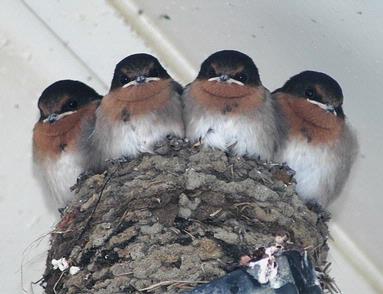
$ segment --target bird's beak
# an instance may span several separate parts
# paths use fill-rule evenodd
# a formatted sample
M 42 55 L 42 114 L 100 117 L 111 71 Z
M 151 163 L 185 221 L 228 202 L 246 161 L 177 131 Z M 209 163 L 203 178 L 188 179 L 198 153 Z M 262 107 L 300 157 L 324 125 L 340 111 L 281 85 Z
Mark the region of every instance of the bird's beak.
M 126 88 L 132 86 L 140 85 L 151 82 L 152 81 L 157 81 L 161 79 L 157 77 L 147 77 L 143 75 L 139 75 L 141 76 L 137 76 L 136 79 L 122 86 L 122 88 Z
M 243 83 L 232 78 L 229 77 L 231 76 L 224 74 L 217 77 L 214 77 L 207 80 L 210 81 L 214 81 L 219 82 L 232 84 L 231 83 L 237 84 L 241 86 L 245 86 L 244 85 Z
M 328 105 L 328 109 L 327 107 L 326 111 L 331 113 L 335 115 L 336 117 L 337 115 L 337 113 L 335 107 L 331 105 Z
M 329 104 L 325 104 L 314 100 L 308 99 L 307 100 L 308 102 L 318 106 L 322 109 L 335 115 L 336 117 L 337 115 L 337 111 L 336 113 L 335 107 Z
M 142 75 L 140 76 L 138 76 L 135 80 L 137 84 L 142 84 L 146 82 L 146 77 Z
M 76 112 L 77 111 L 70 111 L 63 113 L 59 114 L 55 113 L 50 114 L 47 118 L 43 120 L 43 123 L 47 123 L 52 124 L 63 118 Z
M 227 82 L 230 78 L 228 75 L 224 74 L 220 76 L 219 77 L 219 81 L 222 82 Z
M 50 114 L 43 122 L 46 123 L 47 123 L 51 124 L 55 122 L 59 119 L 59 115 L 55 113 Z

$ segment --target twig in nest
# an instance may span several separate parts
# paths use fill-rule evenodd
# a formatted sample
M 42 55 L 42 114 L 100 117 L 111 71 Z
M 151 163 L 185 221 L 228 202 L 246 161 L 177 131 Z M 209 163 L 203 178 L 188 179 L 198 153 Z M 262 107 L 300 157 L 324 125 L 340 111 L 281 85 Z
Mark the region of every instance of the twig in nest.
M 179 229 L 172 227 L 168 228 L 176 234 L 179 235 L 181 232 Z
M 126 272 L 118 274 L 116 274 L 113 276 L 119 277 L 120 276 L 129 275 L 135 273 L 132 271 L 128 272 Z
M 30 282 L 30 291 L 31 291 L 30 294 L 34 294 L 33 284 L 34 285 L 39 285 L 44 288 L 41 284 L 43 281 L 44 283 L 44 277 L 41 277 L 40 279 L 34 282 Z M 23 291 L 24 293 L 25 291 L 25 290 L 24 288 Z M 30 293 L 28 292 L 26 292 L 26 293 Z
M 104 191 L 107 185 L 111 179 L 117 171 L 119 169 L 120 165 L 117 165 L 117 166 L 112 173 L 108 176 L 103 185 L 99 194 L 99 196 L 95 205 L 84 227 L 78 237 L 77 240 L 80 240 L 85 232 L 89 227 L 91 219 L 92 219 L 95 212 L 100 202 Z
M 129 211 L 129 207 L 128 209 L 126 209 L 122 216 L 121 216 L 119 221 L 116 227 L 117 231 L 119 229 L 121 225 Z
M 50 234 L 54 235 L 52 234 L 66 234 L 70 232 L 74 232 L 73 231 L 72 229 L 69 229 L 64 231 L 60 230 L 55 230 L 50 233 Z
M 219 209 L 208 216 L 213 217 L 214 217 L 223 210 L 222 209 L 221 207 L 220 209 Z
M 319 280 L 321 285 L 324 290 L 327 290 L 327 292 L 333 294 L 338 293 L 342 293 L 335 281 L 330 275 L 330 269 L 331 263 L 327 263 L 323 268 L 318 266 L 317 271 Z
M 154 290 L 159 287 L 164 286 L 175 284 L 204 284 L 209 282 L 207 281 L 197 281 L 179 280 L 170 280 L 168 281 L 164 281 L 157 283 L 145 288 L 139 289 L 139 291 L 149 291 Z
M 242 203 L 238 203 L 234 204 L 234 207 L 238 207 L 247 205 L 248 206 L 254 206 L 254 203 L 250 202 L 240 202 Z
M 163 182 L 164 181 L 154 181 L 150 183 L 146 186 L 146 189 L 150 188 L 151 186 L 159 184 Z
M 53 232 L 51 231 L 47 233 L 42 235 L 34 240 L 23 250 L 22 254 L 22 258 L 20 266 L 20 277 L 22 290 L 24 293 L 28 293 L 28 292 L 24 287 L 24 273 L 23 269 L 25 262 L 24 263 L 26 256 L 26 252 L 31 249 L 32 249 L 34 245 L 35 247 L 39 246 L 43 239 L 48 236 Z
M 242 212 L 247 208 L 253 207 L 255 206 L 254 203 L 247 202 L 243 202 L 241 203 L 235 204 L 234 207 L 237 207 L 235 208 L 240 209 L 240 212 Z
M 184 232 L 191 237 L 192 240 L 195 240 L 195 236 L 194 236 L 189 232 L 187 230 L 183 230 L 183 232 Z
M 55 294 L 57 294 L 56 288 L 58 284 L 62 278 L 65 272 L 66 271 L 63 271 L 60 276 L 59 278 L 54 285 L 53 290 Z
M 167 289 L 169 290 L 175 288 L 180 289 L 189 290 L 194 288 L 194 286 L 189 285 L 191 284 L 178 283 L 174 283 L 174 284 L 169 285 Z
M 44 277 L 41 277 L 40 279 L 34 282 L 31 282 L 31 284 L 36 285 L 43 281 L 44 279 Z

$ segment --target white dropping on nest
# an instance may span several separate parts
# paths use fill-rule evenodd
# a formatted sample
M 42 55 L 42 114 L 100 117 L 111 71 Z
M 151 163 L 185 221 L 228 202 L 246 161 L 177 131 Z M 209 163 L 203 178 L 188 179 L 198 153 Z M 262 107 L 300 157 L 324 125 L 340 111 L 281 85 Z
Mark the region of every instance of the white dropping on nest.
M 75 275 L 76 274 L 80 271 L 80 268 L 76 266 L 71 266 L 69 270 L 69 272 L 71 275 Z
M 280 250 L 280 248 L 276 246 L 273 246 L 266 248 L 265 253 L 269 256 L 255 262 L 250 262 L 249 265 L 250 268 L 254 269 L 256 266 L 259 267 L 257 275 L 257 279 L 259 283 L 264 284 L 268 283 L 270 281 L 275 279 L 278 273 L 278 267 L 274 256 L 273 255 Z
M 51 263 L 53 266 L 54 271 L 56 268 L 60 269 L 60 271 L 64 271 L 69 268 L 69 265 L 67 260 L 63 257 L 58 260 L 54 259 L 52 259 Z

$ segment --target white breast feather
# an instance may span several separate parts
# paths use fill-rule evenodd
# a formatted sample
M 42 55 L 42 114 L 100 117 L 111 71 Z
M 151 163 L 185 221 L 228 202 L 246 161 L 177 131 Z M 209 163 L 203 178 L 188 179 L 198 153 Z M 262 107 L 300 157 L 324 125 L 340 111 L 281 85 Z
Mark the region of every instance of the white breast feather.
M 64 207 L 67 203 L 73 196 L 73 192 L 70 191 L 70 187 L 74 185 L 78 176 L 79 176 L 82 171 L 79 163 L 79 159 L 78 154 L 63 152 L 57 160 L 48 160 L 42 163 L 41 171 L 44 177 L 44 181 L 46 182 L 51 193 L 54 197 L 59 207 L 57 208 Z
M 200 118 L 191 118 L 188 127 L 187 136 L 193 141 L 197 140 L 201 138 L 204 145 L 205 146 L 226 150 L 230 146 L 234 144 L 233 149 L 236 155 L 240 156 L 244 155 L 253 156 L 260 156 L 264 159 L 270 159 L 272 155 L 272 149 L 269 144 L 273 145 L 272 140 L 265 131 L 262 123 L 254 120 L 251 120 L 246 117 L 232 117 L 225 115 L 216 115 L 208 114 L 198 117 Z
M 334 151 L 333 147 L 326 145 L 321 145 L 313 146 L 302 141 L 294 140 L 290 140 L 287 144 L 283 152 L 281 159 L 287 163 L 292 169 L 296 171 L 297 191 L 300 196 L 305 200 L 314 200 L 325 206 L 329 197 L 333 196 L 335 187 L 336 175 L 338 171 L 338 166 L 341 164 Z
M 182 128 L 175 122 L 171 123 L 159 122 L 155 114 L 152 113 L 145 116 L 142 116 L 137 119 L 133 119 L 128 122 L 122 122 L 110 129 L 110 135 L 108 142 L 105 142 L 105 151 L 106 158 L 116 159 L 122 156 L 134 157 L 143 152 L 151 153 L 153 150 L 154 144 L 165 138 L 169 133 L 181 137 L 183 132 Z

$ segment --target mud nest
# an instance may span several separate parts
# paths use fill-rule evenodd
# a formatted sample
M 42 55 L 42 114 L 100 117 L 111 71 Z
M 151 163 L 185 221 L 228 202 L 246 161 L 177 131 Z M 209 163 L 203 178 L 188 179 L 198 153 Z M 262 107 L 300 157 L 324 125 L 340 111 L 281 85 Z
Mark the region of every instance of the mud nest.
M 317 266 L 324 266 L 328 249 L 326 242 L 328 237 L 327 218 L 308 209 L 295 192 L 294 183 L 289 183 L 290 178 L 288 169 L 283 165 L 236 157 L 218 150 L 202 150 L 181 140 L 171 139 L 157 146 L 155 154 L 144 154 L 135 160 L 111 162 L 104 173 L 84 177 L 75 185 L 76 197 L 65 210 L 61 220 L 52 234 L 44 279 L 45 293 L 91 293 L 95 294 L 118 293 L 180 293 L 206 282 L 222 276 L 238 267 L 240 256 L 249 255 L 258 248 L 272 244 L 276 233 L 283 231 L 289 236 L 289 246 L 308 250 Z M 65 257 L 70 266 L 79 267 L 79 272 L 73 275 L 67 270 L 53 269 L 51 260 Z

